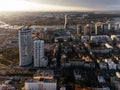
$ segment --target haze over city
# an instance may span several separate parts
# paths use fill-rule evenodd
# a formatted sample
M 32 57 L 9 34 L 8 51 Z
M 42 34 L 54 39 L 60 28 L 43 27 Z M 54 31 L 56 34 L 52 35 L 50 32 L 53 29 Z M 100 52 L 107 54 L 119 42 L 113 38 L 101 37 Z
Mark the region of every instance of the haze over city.
M 0 0 L 0 90 L 120 90 L 120 0 Z
M 119 10 L 120 6 L 120 1 L 118 0 L 0 0 L 0 11 L 92 11 L 107 10 Z

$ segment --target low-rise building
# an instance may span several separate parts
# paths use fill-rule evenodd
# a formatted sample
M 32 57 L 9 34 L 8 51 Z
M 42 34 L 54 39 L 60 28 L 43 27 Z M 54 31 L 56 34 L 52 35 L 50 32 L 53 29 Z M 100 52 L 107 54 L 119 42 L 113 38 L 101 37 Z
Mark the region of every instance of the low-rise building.
M 38 79 L 38 80 L 42 78 L 42 79 L 46 79 L 53 80 L 54 74 L 53 70 L 37 70 L 35 74 L 34 75 L 34 79 Z
M 15 90 L 15 88 L 14 87 L 10 85 L 6 85 L 2 84 L 1 86 L 0 84 L 0 90 Z
M 102 70 L 107 70 L 108 69 L 107 64 L 106 62 L 99 62 L 98 65 L 99 63 L 99 68 Z
M 105 87 L 101 88 L 94 88 L 91 90 L 110 90 L 110 88 L 108 87 Z
M 108 59 L 104 60 L 108 63 L 108 67 L 110 71 L 112 69 L 116 70 L 117 66 L 116 68 L 117 65 L 110 59 Z
M 101 42 L 111 42 L 112 41 L 110 37 L 106 35 L 98 35 L 96 36 L 91 36 L 90 40 L 93 42 L 98 42 L 96 43 Z
M 26 81 L 25 84 L 25 90 L 56 90 L 56 82 L 48 82 L 34 81 Z
M 111 77 L 111 84 L 114 88 L 114 90 L 120 90 L 120 78 L 115 77 Z
M 81 41 L 84 42 L 89 42 L 89 36 L 81 36 Z

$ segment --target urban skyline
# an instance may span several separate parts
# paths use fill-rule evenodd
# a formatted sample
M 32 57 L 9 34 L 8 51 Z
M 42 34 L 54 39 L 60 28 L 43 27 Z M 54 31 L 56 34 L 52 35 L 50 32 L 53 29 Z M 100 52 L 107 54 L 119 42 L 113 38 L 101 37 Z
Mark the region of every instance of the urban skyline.
M 120 90 L 120 11 L 119 13 L 120 1 L 118 0 L 100 0 L 102 1 L 94 0 L 4 0 L 0 0 L 0 69 L 0 90 Z
M 1 16 L 0 33 L 1 42 L 0 47 L 0 68 L 1 66 L 0 79 L 1 79 L 0 83 L 1 90 L 5 90 L 4 88 L 11 90 L 59 90 L 101 90 L 120 90 L 120 19 L 120 15 L 108 14 L 98 14 L 86 12 L 42 12 L 31 12 L 26 14 L 22 13 L 12 14 L 10 15 L 6 14 L 3 16 Z

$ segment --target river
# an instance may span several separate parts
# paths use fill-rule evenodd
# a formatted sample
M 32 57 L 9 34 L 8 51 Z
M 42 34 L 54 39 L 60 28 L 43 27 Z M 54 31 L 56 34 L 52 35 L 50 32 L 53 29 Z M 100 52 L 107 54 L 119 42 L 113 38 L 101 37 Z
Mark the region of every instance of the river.
M 37 29 L 42 28 L 46 28 L 57 29 L 64 28 L 64 25 L 51 25 L 53 26 L 47 25 L 43 26 L 35 25 L 31 25 L 30 28 Z M 14 25 L 14 26 L 8 24 L 2 21 L 0 21 L 0 28 L 5 29 L 19 29 L 23 27 L 23 26 Z M 71 25 L 68 27 L 73 28 L 74 28 L 75 30 L 76 26 L 77 25 Z

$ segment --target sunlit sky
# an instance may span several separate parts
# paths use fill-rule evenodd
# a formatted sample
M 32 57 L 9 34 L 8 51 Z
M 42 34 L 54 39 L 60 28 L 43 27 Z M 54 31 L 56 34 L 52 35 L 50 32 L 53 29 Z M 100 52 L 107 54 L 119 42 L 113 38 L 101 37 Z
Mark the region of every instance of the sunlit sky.
M 120 0 L 0 0 L 0 11 L 84 11 L 99 10 L 120 10 Z

